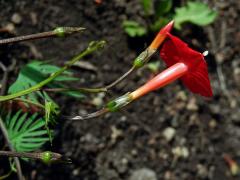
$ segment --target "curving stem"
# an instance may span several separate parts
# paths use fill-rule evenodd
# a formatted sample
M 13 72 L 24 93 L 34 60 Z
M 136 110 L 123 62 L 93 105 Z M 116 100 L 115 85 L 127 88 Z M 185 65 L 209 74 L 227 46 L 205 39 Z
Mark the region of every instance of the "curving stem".
M 6 44 L 19 42 L 31 40 L 46 38 L 51 37 L 65 37 L 65 36 L 80 32 L 84 31 L 85 29 L 86 28 L 78 27 L 58 27 L 54 29 L 54 30 L 46 32 L 39 33 L 27 35 L 20 36 L 11 38 L 3 39 L 0 40 L 0 45 Z

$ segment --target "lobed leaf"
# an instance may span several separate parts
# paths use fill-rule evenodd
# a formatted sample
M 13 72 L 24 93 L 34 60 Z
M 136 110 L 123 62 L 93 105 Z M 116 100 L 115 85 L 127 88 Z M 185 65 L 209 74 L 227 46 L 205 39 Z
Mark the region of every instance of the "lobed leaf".
M 27 113 L 23 113 L 19 111 L 15 114 L 13 115 L 12 116 L 10 112 L 6 117 L 5 122 L 6 128 L 8 132 L 9 138 L 15 150 L 21 152 L 26 152 L 38 150 L 45 143 L 49 140 L 47 132 L 47 130 L 43 128 L 45 127 L 45 122 L 43 118 L 36 118 L 39 116 L 36 114 L 34 114 L 29 117 Z
M 153 14 L 153 10 L 154 2 L 153 0 L 141 0 L 141 3 L 143 7 L 145 14 L 148 16 L 152 14 Z
M 177 29 L 181 29 L 181 25 L 186 22 L 189 22 L 200 26 L 204 26 L 209 24 L 213 22 L 216 18 L 217 16 L 217 12 L 210 9 L 206 4 L 199 2 L 188 2 L 186 6 L 178 8 L 177 7 L 175 11 L 176 13 L 174 17 L 175 25 L 175 26 Z
M 131 37 L 143 36 L 144 35 L 147 33 L 147 29 L 143 26 L 138 23 L 139 22 L 127 20 L 123 22 L 123 26 L 126 33 Z

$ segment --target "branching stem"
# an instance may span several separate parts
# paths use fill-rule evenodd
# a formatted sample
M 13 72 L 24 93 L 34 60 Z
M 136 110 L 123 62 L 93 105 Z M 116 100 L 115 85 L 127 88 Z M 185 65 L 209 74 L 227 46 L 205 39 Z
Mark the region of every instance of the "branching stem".
M 70 163 L 71 161 L 70 159 L 66 158 L 60 154 L 58 153 L 46 151 L 47 152 L 31 152 L 33 153 L 28 152 L 24 152 L 6 151 L 0 151 L 0 156 L 14 157 L 23 158 L 27 158 L 40 160 L 44 162 L 49 161 L 46 163 L 59 162 L 65 162 Z
M 45 88 L 41 90 L 44 90 L 42 91 L 51 92 L 62 92 L 71 91 L 75 91 L 83 93 L 96 93 L 103 92 L 107 92 L 107 89 L 105 88 Z
M 109 109 L 105 108 L 102 109 L 97 111 L 93 113 L 88 114 L 79 116 L 75 116 L 75 117 L 69 119 L 76 121 L 74 120 L 78 121 L 90 119 L 98 117 L 103 115 L 107 113 L 108 111 L 109 113 Z
M 46 79 L 39 83 L 29 88 L 19 92 L 9 95 L 4 96 L 0 96 L 0 102 L 3 101 L 11 100 L 12 99 L 25 95 L 39 90 L 44 86 L 52 81 L 61 74 L 67 69 L 75 63 L 84 57 L 99 49 L 103 47 L 105 43 L 105 41 L 99 41 L 94 43 L 90 45 L 89 46 L 89 47 L 78 55 L 76 56 L 67 63 L 66 64 L 66 65 L 61 68 L 61 69 L 54 73 Z
M 26 35 L 10 38 L 0 40 L 0 45 L 6 44 L 19 42 L 24 41 L 39 39 L 43 38 L 56 37 L 62 37 L 68 35 L 70 35 L 76 33 L 81 32 L 86 29 L 85 28 L 79 27 L 59 27 L 51 31 L 39 33 L 28 35 Z
M 0 118 L 0 128 L 8 145 L 8 146 L 11 151 L 8 152 L 10 152 L 14 151 L 14 149 L 9 139 L 8 133 L 4 123 L 1 117 Z M 16 164 L 17 172 L 17 173 L 19 180 L 23 180 L 25 179 L 22 173 L 20 161 L 19 161 L 18 157 L 14 157 L 14 160 Z
M 137 69 L 135 66 L 132 66 L 129 70 L 116 80 L 110 84 L 106 86 L 105 87 L 106 90 L 108 90 L 112 88 L 113 87 L 118 84 L 126 78 Z
M 8 68 L 3 65 L 5 64 L 0 63 L 1 65 L 1 67 L 4 72 L 3 78 L 2 80 L 2 84 L 3 88 L 0 93 L 0 95 L 3 95 L 5 92 L 7 82 L 8 78 L 8 74 L 12 69 L 13 71 L 14 65 L 15 67 L 15 62 L 13 62 Z M 7 130 L 3 121 L 1 117 L 0 118 L 0 128 L 2 132 L 2 133 L 7 145 L 11 151 L 13 151 L 15 150 L 11 143 Z M 18 179 L 20 180 L 24 180 L 25 179 L 23 175 L 20 162 L 18 158 L 16 157 L 13 158 L 16 165 Z M 1 104 L 0 102 L 0 106 L 1 108 Z

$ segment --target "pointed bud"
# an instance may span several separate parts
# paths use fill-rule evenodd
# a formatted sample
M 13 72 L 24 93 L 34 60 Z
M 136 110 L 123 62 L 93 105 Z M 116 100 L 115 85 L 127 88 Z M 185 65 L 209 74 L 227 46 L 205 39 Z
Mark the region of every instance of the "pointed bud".
M 71 159 L 67 158 L 62 155 L 61 154 L 49 151 L 44 151 L 46 152 L 39 153 L 40 158 L 42 161 L 43 162 L 46 164 L 57 163 L 55 162 L 64 163 L 71 163 Z
M 150 46 L 149 45 L 149 49 L 156 49 L 154 50 L 158 49 L 159 45 L 160 46 L 167 36 L 167 34 L 171 31 L 172 27 L 173 29 L 174 21 L 170 21 L 172 22 L 169 22 L 166 26 L 161 29 L 155 38 L 152 42 Z
M 44 152 L 43 152 L 41 156 L 41 160 L 46 164 L 50 164 L 52 159 L 52 152 L 48 151 Z
M 58 27 L 54 29 L 53 32 L 57 35 L 55 36 L 62 37 L 66 37 L 64 36 L 69 35 L 75 33 L 81 32 L 85 30 L 85 28 L 79 27 Z
M 108 102 L 106 107 L 110 112 L 114 112 L 117 111 L 128 104 L 132 101 L 132 99 L 129 93 L 126 94 L 115 99 L 109 102 Z

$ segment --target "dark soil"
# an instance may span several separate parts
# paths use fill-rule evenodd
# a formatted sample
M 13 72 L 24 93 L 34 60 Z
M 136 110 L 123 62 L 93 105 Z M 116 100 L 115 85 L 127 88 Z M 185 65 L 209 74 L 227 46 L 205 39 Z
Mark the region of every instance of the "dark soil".
M 47 166 L 39 162 L 24 165 L 24 174 L 30 179 L 59 179 L 106 180 L 126 180 L 134 173 L 141 173 L 136 170 L 143 169 L 157 175 L 157 179 L 182 180 L 205 179 L 217 180 L 238 179 L 239 176 L 233 177 L 222 155 L 227 154 L 240 164 L 240 110 L 239 106 L 240 86 L 240 28 L 239 24 L 240 2 L 236 0 L 223 1 L 216 0 L 214 1 L 205 1 L 212 7 L 218 10 L 219 16 L 213 25 L 202 28 L 187 24 L 181 32 L 174 32 L 193 47 L 201 51 L 209 50 L 210 54 L 207 58 L 214 95 L 213 100 L 206 100 L 191 93 L 184 88 L 179 81 L 165 88 L 144 97 L 129 106 L 122 112 L 108 114 L 103 117 L 82 122 L 70 122 L 66 120 L 61 120 L 56 127 L 57 134 L 52 147 L 46 147 L 46 149 L 65 154 L 71 158 L 73 163 L 69 165 L 63 164 L 58 164 Z M 51 60 L 56 64 L 61 65 L 66 61 L 85 48 L 93 40 L 105 40 L 109 43 L 105 49 L 84 59 L 98 68 L 97 72 L 76 68 L 74 69 L 82 80 L 75 86 L 88 87 L 97 87 L 105 85 L 111 82 L 129 69 L 134 58 L 148 44 L 152 37 L 136 39 L 130 39 L 124 32 L 121 25 L 124 19 L 131 19 L 144 23 L 144 14 L 138 0 L 103 0 L 101 4 L 97 4 L 94 0 L 80 1 L 75 0 L 61 1 L 53 0 L 49 1 L 43 0 L 36 1 L 24 0 L 20 1 L 6 0 L 0 0 L 1 14 L 0 27 L 14 26 L 13 35 L 1 31 L 1 38 L 9 36 L 27 34 L 44 31 L 60 26 L 82 26 L 88 29 L 82 34 L 63 39 L 47 39 L 12 45 L 0 48 L 0 59 L 7 65 L 16 58 L 17 64 L 15 71 L 11 74 L 10 79 L 15 80 L 20 67 L 29 60 L 34 59 Z M 84 102 L 68 97 L 55 96 L 55 100 L 60 104 L 64 115 L 74 115 L 94 111 L 100 107 L 93 106 L 96 99 L 106 101 L 110 98 L 116 97 L 134 89 L 148 80 L 151 76 L 151 72 L 145 68 L 130 77 L 112 90 L 113 97 L 94 95 L 87 96 Z M 171 141 L 167 141 L 163 134 L 166 128 L 174 129 L 176 133 Z M 14 13 L 21 17 L 21 23 L 12 22 Z M 184 151 L 180 156 L 176 156 L 176 151 L 180 149 Z M 16 179 L 14 175 L 9 179 Z

